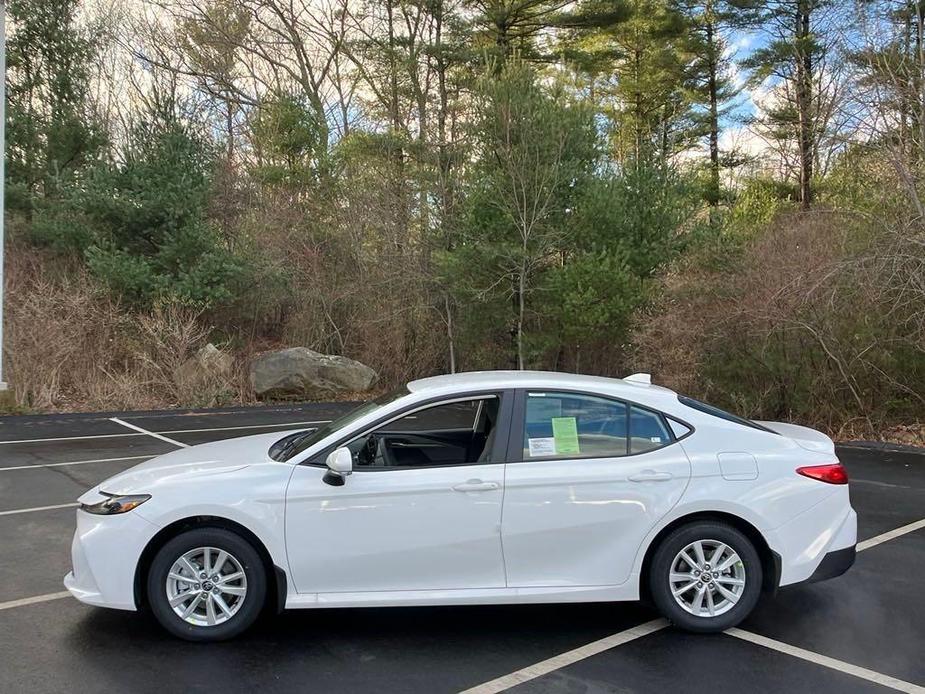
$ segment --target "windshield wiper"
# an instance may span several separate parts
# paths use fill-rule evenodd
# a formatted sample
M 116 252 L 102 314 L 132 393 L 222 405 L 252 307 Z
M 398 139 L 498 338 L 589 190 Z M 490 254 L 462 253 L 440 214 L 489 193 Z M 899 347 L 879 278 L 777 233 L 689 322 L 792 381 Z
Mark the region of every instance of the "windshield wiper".
M 315 432 L 317 428 L 294 433 L 274 443 L 270 450 L 269 454 L 272 459 L 281 462 L 285 461 L 289 458 L 291 453 L 300 442 L 306 437 Z

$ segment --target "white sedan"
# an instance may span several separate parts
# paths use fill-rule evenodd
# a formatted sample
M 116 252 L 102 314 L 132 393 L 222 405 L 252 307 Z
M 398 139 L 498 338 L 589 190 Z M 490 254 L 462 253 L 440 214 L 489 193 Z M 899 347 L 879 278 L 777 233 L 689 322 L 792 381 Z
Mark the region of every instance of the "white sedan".
M 839 576 L 854 563 L 857 517 L 850 505 L 847 478 L 828 436 L 797 425 L 749 421 L 651 384 L 644 373 L 618 379 L 541 372 L 481 372 L 426 378 L 362 406 L 320 429 L 257 435 L 195 446 L 167 453 L 110 478 L 81 497 L 66 588 L 84 603 L 125 610 L 148 609 L 171 634 L 197 641 L 228 639 L 250 626 L 264 609 L 650 600 L 674 625 L 697 632 L 721 631 L 745 619 L 761 595 L 781 586 Z

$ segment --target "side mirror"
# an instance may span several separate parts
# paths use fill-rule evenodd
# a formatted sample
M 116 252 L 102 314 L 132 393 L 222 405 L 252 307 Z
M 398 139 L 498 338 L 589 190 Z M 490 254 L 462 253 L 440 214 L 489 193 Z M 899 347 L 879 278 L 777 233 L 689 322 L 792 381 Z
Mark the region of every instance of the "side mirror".
M 345 447 L 340 447 L 330 453 L 326 459 L 326 464 L 329 470 L 324 477 L 324 481 L 334 486 L 340 486 L 344 484 L 345 477 L 352 473 L 353 465 L 353 458 L 349 449 Z

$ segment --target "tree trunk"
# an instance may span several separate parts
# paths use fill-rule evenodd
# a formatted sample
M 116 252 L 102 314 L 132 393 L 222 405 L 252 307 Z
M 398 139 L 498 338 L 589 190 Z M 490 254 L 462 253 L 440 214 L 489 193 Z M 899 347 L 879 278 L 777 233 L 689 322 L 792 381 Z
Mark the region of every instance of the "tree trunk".
M 523 330 L 525 311 L 526 271 L 526 244 L 523 250 L 524 256 L 522 260 L 518 281 L 517 305 L 518 311 L 516 329 L 516 361 L 518 370 L 524 370 L 523 339 Z
M 925 65 L 925 7 L 920 0 L 916 4 L 916 26 L 917 70 L 914 77 L 918 82 L 918 111 L 917 115 L 918 125 L 916 156 L 916 163 L 922 162 L 925 151 L 925 80 L 922 70 Z
M 226 113 L 226 131 L 227 135 L 226 152 L 229 167 L 233 166 L 235 149 L 234 128 L 234 109 L 230 96 L 225 101 Z
M 641 59 L 639 47 L 634 50 L 634 78 L 636 81 L 636 88 L 634 92 L 634 115 L 635 119 L 634 140 L 634 152 L 636 161 L 640 161 L 642 154 L 642 141 L 643 137 L 642 126 L 643 113 L 642 102 L 642 96 L 639 87 L 640 74 L 641 70 L 640 63 Z
M 451 232 L 452 196 L 450 177 L 450 160 L 448 155 L 447 132 L 448 93 L 446 82 L 447 63 L 442 44 L 443 35 L 444 5 L 442 0 L 438 0 L 434 6 L 435 35 L 434 46 L 436 57 L 436 73 L 438 84 L 437 135 L 438 197 L 438 208 L 439 222 L 445 250 L 451 251 L 453 246 L 453 237 Z M 450 373 L 456 373 L 457 361 L 453 312 L 453 306 L 448 293 L 444 291 L 444 305 L 446 321 L 446 333 Z
M 708 70 L 709 110 L 710 114 L 709 121 L 710 187 L 708 193 L 708 202 L 711 207 L 717 207 L 720 197 L 720 173 L 718 140 L 719 136 L 717 66 L 715 28 L 712 13 L 712 3 L 707 3 L 706 31 L 708 47 Z
M 444 301 L 448 347 L 449 369 L 451 373 L 456 373 L 456 352 L 452 305 L 448 294 L 444 293 Z
M 811 0 L 799 0 L 795 19 L 796 23 L 795 32 L 797 41 L 796 60 L 796 97 L 798 113 L 798 133 L 800 184 L 799 196 L 802 210 L 809 210 L 812 203 L 812 188 L 814 139 L 812 117 L 812 59 L 811 50 L 807 43 L 810 36 Z

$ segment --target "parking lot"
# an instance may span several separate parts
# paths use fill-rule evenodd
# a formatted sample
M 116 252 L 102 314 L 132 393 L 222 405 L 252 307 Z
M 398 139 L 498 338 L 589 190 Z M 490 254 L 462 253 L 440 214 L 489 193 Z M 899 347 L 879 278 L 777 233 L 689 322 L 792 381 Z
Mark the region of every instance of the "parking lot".
M 345 410 L 343 403 L 189 412 L 0 417 L 0 692 L 97 691 L 173 692 L 302 691 L 339 692 L 563 692 L 847 692 L 888 691 L 925 692 L 925 453 L 849 444 L 838 449 L 850 475 L 852 502 L 859 515 L 859 553 L 856 565 L 843 578 L 785 589 L 764 600 L 750 619 L 726 635 L 696 636 L 674 631 L 644 605 L 634 603 L 543 606 L 303 610 L 261 620 L 257 627 L 231 643 L 198 645 L 174 640 L 143 614 L 90 608 L 63 594 L 62 577 L 69 569 L 76 497 L 106 477 L 178 446 L 319 424 Z

